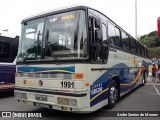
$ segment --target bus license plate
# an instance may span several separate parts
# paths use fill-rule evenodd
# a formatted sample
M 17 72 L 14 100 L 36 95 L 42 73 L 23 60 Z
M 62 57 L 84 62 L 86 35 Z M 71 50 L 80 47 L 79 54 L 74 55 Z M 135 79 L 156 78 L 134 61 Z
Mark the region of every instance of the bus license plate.
M 36 94 L 35 97 L 36 100 L 39 101 L 47 101 L 47 96 L 43 95 L 40 95 Z

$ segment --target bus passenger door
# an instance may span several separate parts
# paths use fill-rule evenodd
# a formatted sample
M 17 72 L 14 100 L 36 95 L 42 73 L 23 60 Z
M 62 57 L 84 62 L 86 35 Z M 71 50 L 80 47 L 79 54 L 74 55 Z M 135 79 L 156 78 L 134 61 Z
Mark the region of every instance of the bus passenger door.
M 90 31 L 90 44 L 91 50 L 90 48 L 91 63 L 102 63 L 100 64 L 106 63 L 108 58 L 107 55 L 108 55 L 107 53 L 108 49 L 107 42 L 107 28 L 105 24 L 103 23 L 102 22 L 100 18 L 95 18 L 97 17 L 90 16 L 90 21 L 89 25 Z

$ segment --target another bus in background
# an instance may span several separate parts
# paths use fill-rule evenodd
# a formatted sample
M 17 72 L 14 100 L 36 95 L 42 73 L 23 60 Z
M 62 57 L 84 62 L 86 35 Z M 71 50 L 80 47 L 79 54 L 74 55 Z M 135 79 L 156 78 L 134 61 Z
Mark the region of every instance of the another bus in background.
M 13 91 L 13 89 L 15 85 L 15 81 L 16 65 L 16 58 L 18 50 L 19 36 L 13 37 L 15 38 L 11 37 L 0 35 L 0 92 L 9 91 Z

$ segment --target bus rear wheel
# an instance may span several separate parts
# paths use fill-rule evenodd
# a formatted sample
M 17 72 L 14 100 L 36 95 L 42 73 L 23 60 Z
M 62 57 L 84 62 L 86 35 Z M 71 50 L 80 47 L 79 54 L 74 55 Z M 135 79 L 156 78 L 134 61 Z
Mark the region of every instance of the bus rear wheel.
M 116 83 L 113 79 L 110 84 L 108 95 L 108 106 L 110 109 L 114 107 L 118 99 L 118 88 Z

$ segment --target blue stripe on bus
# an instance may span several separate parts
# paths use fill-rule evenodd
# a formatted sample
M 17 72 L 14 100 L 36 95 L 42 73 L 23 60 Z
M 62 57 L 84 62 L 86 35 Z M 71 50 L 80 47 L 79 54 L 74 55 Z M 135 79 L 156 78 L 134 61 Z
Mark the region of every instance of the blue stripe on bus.
M 74 66 L 64 67 L 51 67 L 53 68 L 49 67 L 45 67 L 47 68 L 41 67 L 33 67 L 27 66 L 25 67 L 17 67 L 18 72 L 34 73 L 45 73 L 43 74 L 53 73 L 51 74 L 57 73 L 72 74 L 75 72 L 75 67 Z
M 137 76 L 138 75 L 138 71 L 140 71 L 140 69 L 139 68 L 135 69 L 134 67 L 135 71 L 132 73 L 130 72 L 129 67 L 125 64 L 122 63 L 118 64 L 112 67 L 113 68 L 108 70 L 103 74 L 94 82 L 90 88 L 91 89 L 90 96 L 90 107 L 91 107 L 102 101 L 106 99 L 108 99 L 108 93 L 110 81 L 111 76 L 114 75 L 118 75 L 120 80 L 120 84 L 129 84 L 125 86 L 120 86 L 120 93 L 125 92 L 135 87 L 137 81 L 134 83 L 130 85 L 130 83 L 136 78 L 133 78 L 133 76 Z M 100 89 L 98 92 L 94 94 L 93 93 L 94 89 Z M 130 75 L 132 74 L 133 75 L 131 79 Z M 113 69 L 115 68 L 121 68 L 119 69 Z M 108 73 L 112 73 L 112 75 L 111 75 Z M 100 87 L 102 87 L 101 90 L 100 88 Z M 127 67 L 128 69 L 126 69 Z M 101 85 L 102 83 L 102 86 Z

